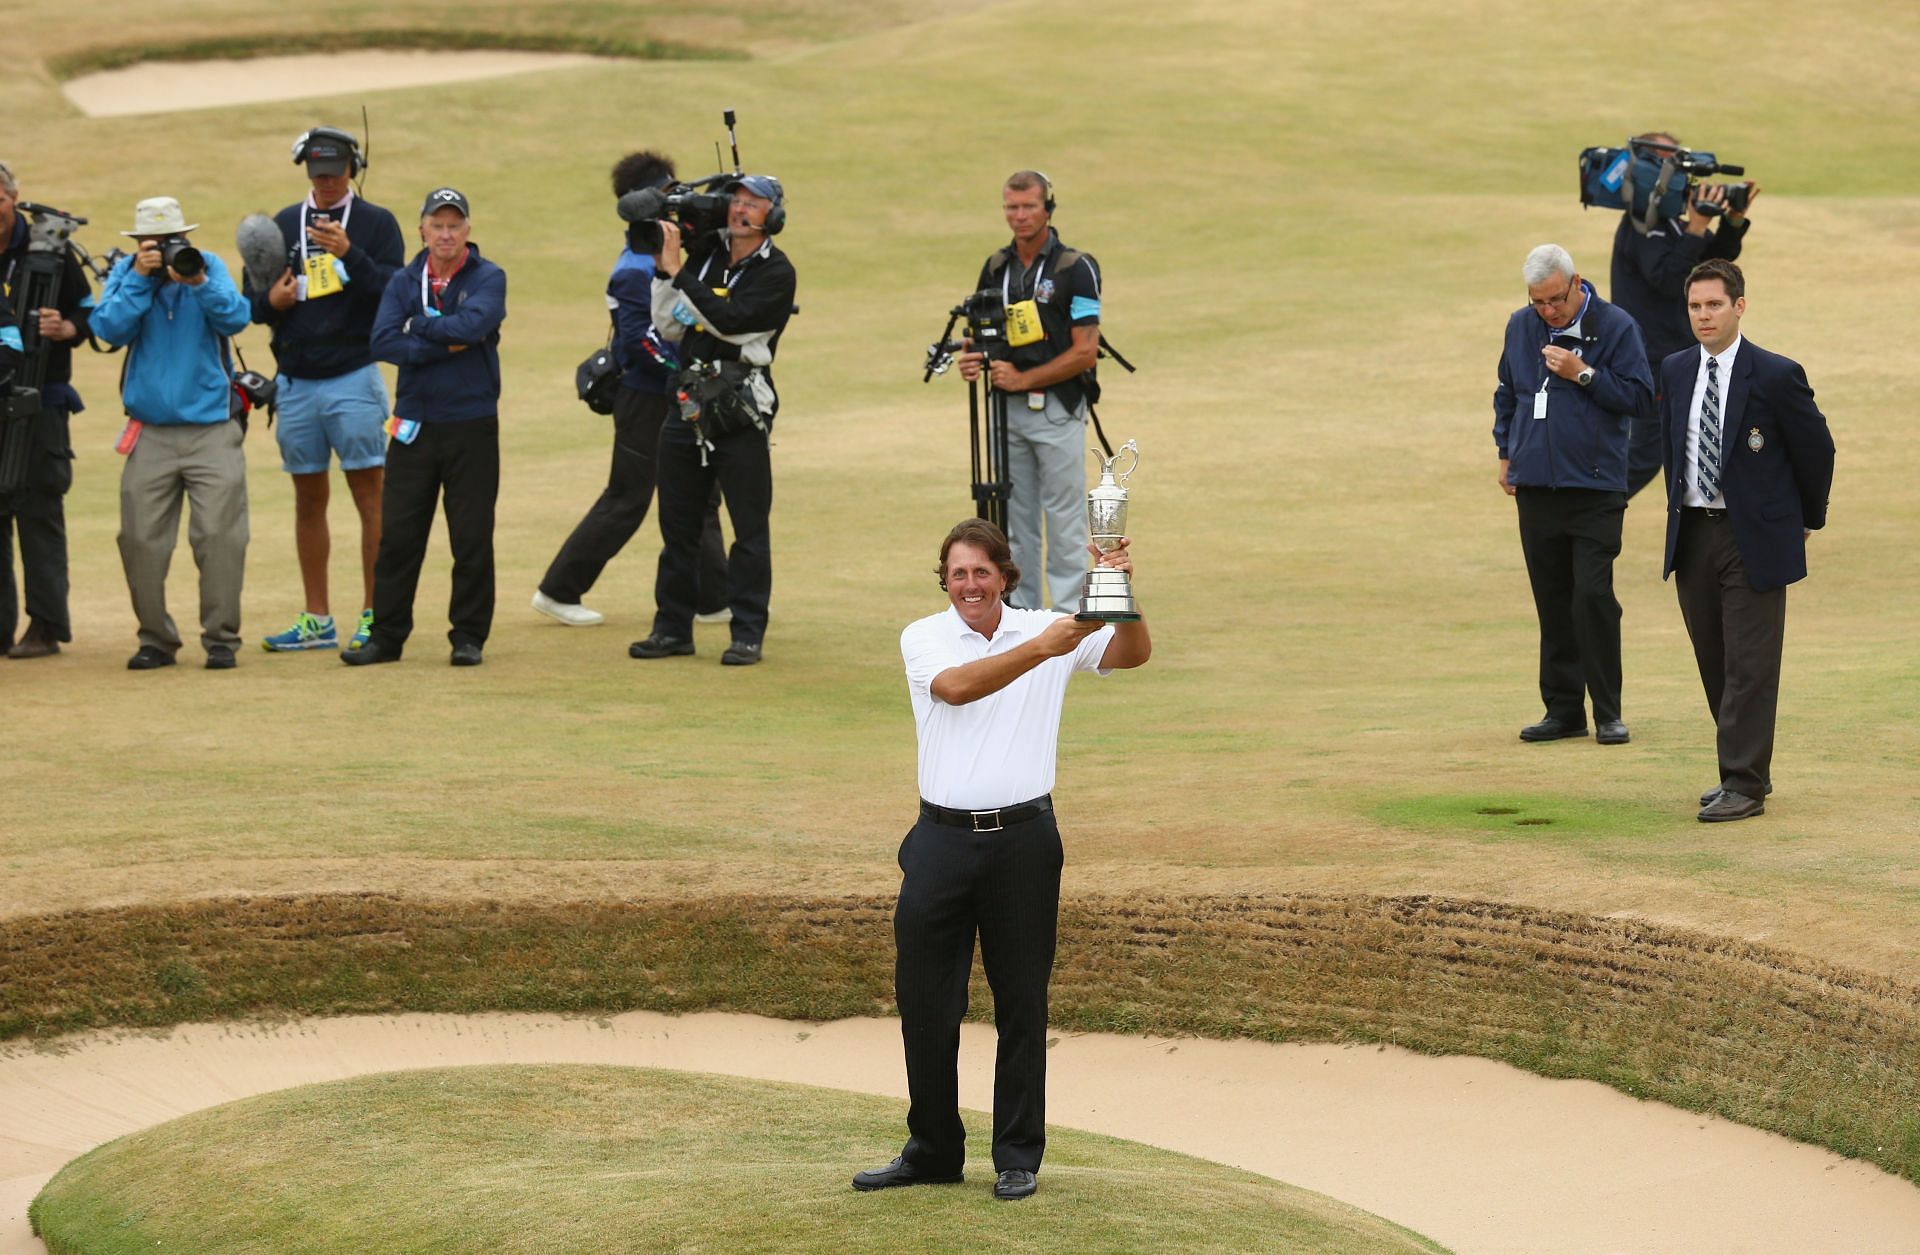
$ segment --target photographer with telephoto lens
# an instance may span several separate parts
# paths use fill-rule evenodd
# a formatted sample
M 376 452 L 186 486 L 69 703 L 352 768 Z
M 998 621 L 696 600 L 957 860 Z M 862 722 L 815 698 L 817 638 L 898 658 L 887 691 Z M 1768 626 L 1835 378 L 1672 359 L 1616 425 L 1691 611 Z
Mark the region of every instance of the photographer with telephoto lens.
M 1730 184 L 1695 182 L 1686 188 L 1683 211 L 1676 215 L 1637 215 L 1632 204 L 1626 206 L 1616 230 L 1611 260 L 1610 289 L 1611 302 L 1632 316 L 1640 328 L 1654 381 L 1659 382 L 1661 362 L 1669 355 L 1695 344 L 1685 305 L 1686 277 L 1699 262 L 1716 258 L 1731 261 L 1740 257 L 1751 204 L 1760 192 L 1757 183 Z M 1633 496 L 1659 473 L 1663 448 L 1658 402 L 1647 413 L 1634 415 L 1630 439 L 1627 493 Z M 1686 173 L 1689 155 L 1670 132 L 1654 131 L 1635 136 L 1629 143 L 1631 154 Z
M 121 524 L 118 542 L 138 626 L 139 648 L 127 664 L 132 671 L 172 666 L 182 641 L 165 603 L 165 580 L 177 538 L 182 497 L 191 503 L 189 539 L 200 578 L 201 637 L 210 670 L 231 669 L 236 661 L 248 526 L 243 424 L 234 420 L 232 381 L 225 340 L 248 326 L 248 307 L 218 256 L 194 249 L 187 237 L 193 231 L 175 198 L 159 197 L 138 202 L 133 230 L 122 233 L 138 240 L 138 252 L 115 263 L 92 319 L 92 330 L 100 341 L 128 349 L 121 395 L 130 421 L 116 448 L 127 457 L 120 484 Z

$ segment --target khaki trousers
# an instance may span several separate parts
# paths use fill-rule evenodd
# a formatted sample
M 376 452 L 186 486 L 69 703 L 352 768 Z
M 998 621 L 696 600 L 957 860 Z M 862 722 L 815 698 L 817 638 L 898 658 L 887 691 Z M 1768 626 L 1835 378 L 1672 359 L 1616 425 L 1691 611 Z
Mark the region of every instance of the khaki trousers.
M 213 424 L 146 424 L 124 465 L 120 489 L 121 524 L 118 541 L 141 644 L 177 653 L 183 642 L 166 607 L 165 582 L 178 535 L 182 498 L 192 503 L 187 536 L 199 572 L 201 644 L 238 646 L 245 554 L 249 536 L 243 433 L 236 422 Z

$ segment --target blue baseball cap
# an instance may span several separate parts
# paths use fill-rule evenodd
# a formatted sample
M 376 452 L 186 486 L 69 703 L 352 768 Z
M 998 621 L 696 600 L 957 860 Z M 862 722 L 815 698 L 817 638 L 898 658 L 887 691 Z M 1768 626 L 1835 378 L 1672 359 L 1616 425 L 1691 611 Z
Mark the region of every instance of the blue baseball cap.
M 782 187 L 778 179 L 771 175 L 753 174 L 732 179 L 723 185 L 723 190 L 729 192 L 741 187 L 756 195 L 778 204 L 782 204 L 784 197 Z

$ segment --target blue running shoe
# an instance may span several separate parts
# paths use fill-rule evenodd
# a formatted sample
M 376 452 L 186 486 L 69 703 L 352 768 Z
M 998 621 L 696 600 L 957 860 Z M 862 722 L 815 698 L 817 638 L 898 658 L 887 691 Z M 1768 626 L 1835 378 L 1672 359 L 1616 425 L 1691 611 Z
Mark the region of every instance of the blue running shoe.
M 272 652 L 286 652 L 319 649 L 336 649 L 338 645 L 335 623 L 331 616 L 322 617 L 302 612 L 287 631 L 265 637 L 262 642 L 263 649 Z
M 349 649 L 360 649 L 368 643 L 373 623 L 373 613 L 370 609 L 366 609 L 361 612 L 356 629 L 349 642 Z

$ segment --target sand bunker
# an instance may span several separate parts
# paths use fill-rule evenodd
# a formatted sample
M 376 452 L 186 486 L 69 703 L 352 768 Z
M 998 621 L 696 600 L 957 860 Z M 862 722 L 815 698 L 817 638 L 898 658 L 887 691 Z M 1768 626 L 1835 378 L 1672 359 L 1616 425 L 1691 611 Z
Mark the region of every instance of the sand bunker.
M 491 78 L 589 64 L 601 59 L 584 55 L 505 51 L 457 51 L 370 50 L 353 52 L 213 61 L 158 61 L 77 77 L 64 84 L 64 93 L 83 113 L 98 117 L 156 113 L 367 92 Z
M 1401 1050 L 1083 1035 L 1062 1037 L 1050 1053 L 1049 1122 L 1158 1145 L 1258 1172 L 1345 1200 L 1463 1252 L 1911 1252 L 1920 1229 L 1920 1190 L 1876 1168 L 1729 1122 L 1638 1101 L 1595 1083 L 1548 1080 L 1481 1059 L 1424 1057 Z M 165 1034 L 92 1034 L 64 1040 L 54 1049 L 0 1048 L 0 1255 L 41 1250 L 24 1223 L 27 1203 L 61 1163 L 109 1139 L 216 1103 L 304 1083 L 402 1068 L 477 1063 L 579 1062 L 679 1068 L 904 1096 L 897 1020 L 861 1020 L 812 1025 L 745 1016 L 628 1014 L 595 1021 L 536 1015 L 358 1017 L 257 1025 L 188 1026 Z M 971 1107 L 991 1106 L 992 1029 L 965 1026 L 961 1100 Z M 872 1162 L 883 1162 L 898 1147 L 879 1145 Z

